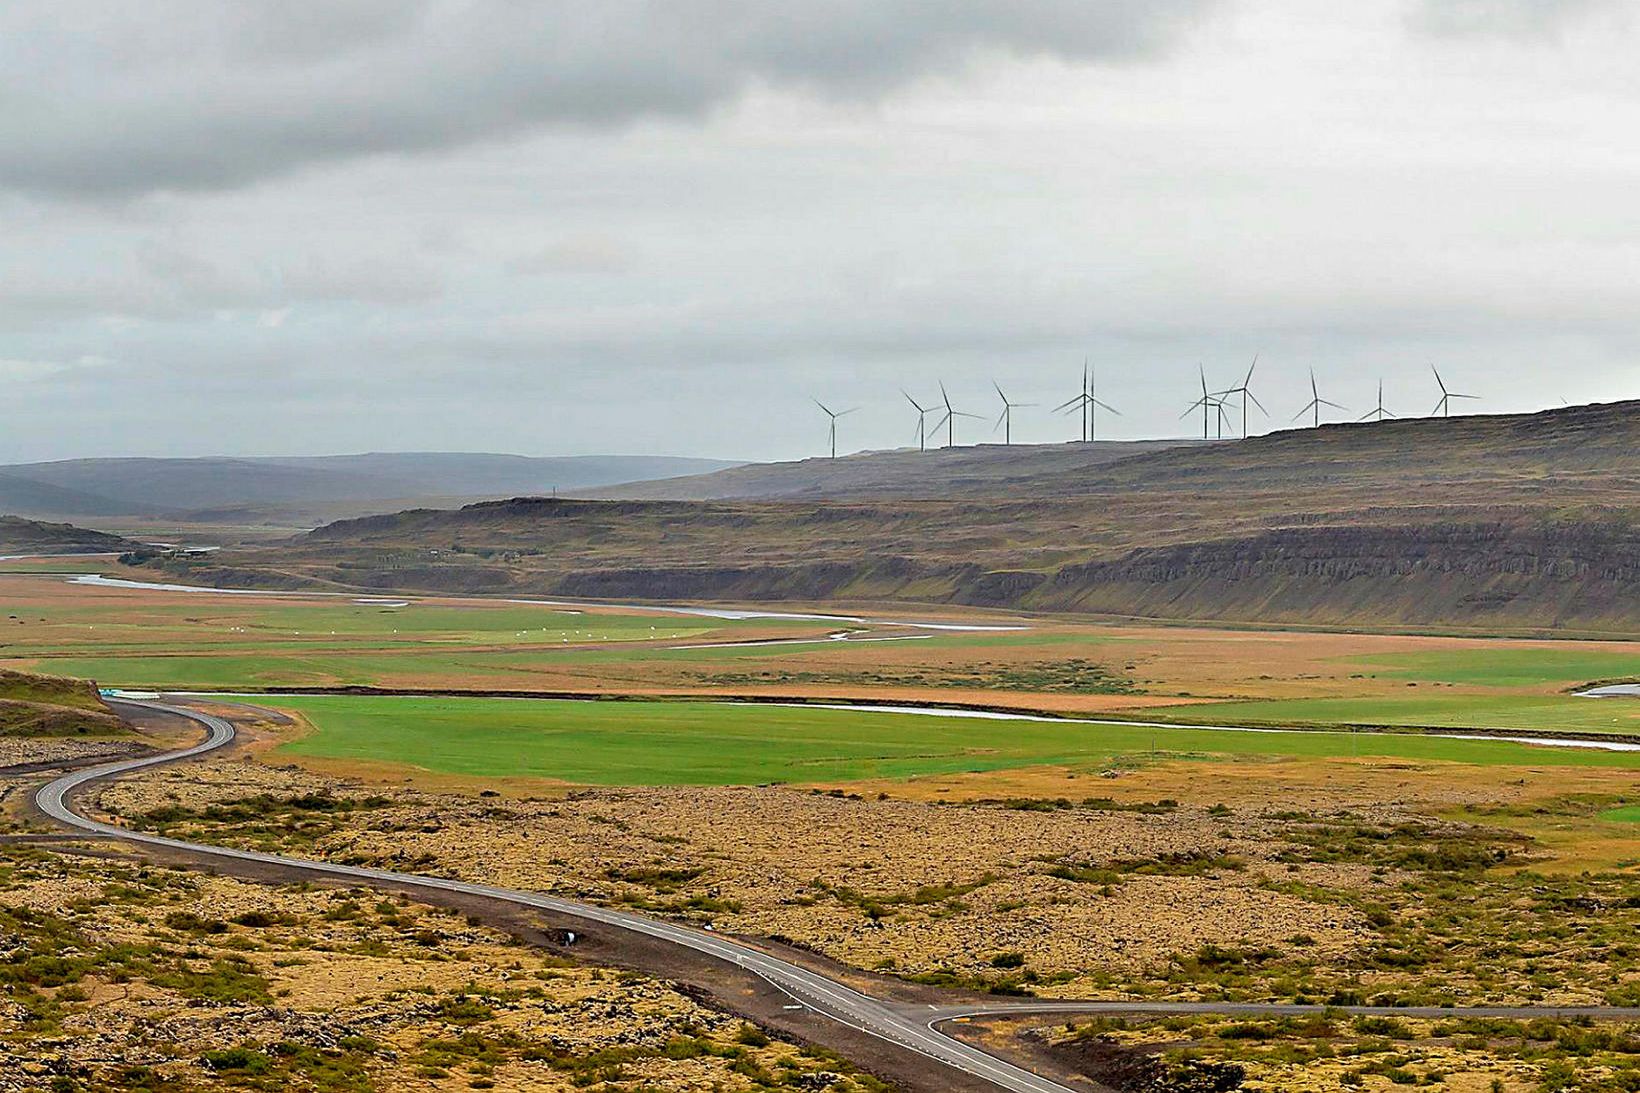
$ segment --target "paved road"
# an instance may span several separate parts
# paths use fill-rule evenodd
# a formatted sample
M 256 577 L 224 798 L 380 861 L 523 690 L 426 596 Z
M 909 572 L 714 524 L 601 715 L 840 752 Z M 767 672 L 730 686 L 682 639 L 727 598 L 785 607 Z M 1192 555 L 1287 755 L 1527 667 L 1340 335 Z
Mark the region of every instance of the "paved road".
M 811 1010 L 851 1028 L 911 1050 L 1014 1093 L 1074 1093 L 1068 1087 L 1001 1060 L 931 1028 L 923 1011 L 879 1001 L 815 972 L 736 941 L 712 933 L 589 904 L 519 890 L 186 842 L 127 830 L 84 817 L 73 810 L 68 799 L 75 790 L 89 782 L 200 756 L 229 744 L 236 733 L 230 722 L 190 709 L 156 703 L 127 701 L 127 705 L 183 716 L 204 725 L 209 734 L 202 743 L 186 749 L 84 769 L 60 777 L 39 789 L 35 801 L 48 816 L 80 830 L 144 845 L 180 850 L 226 860 L 295 867 L 361 882 L 382 882 L 485 897 L 589 920 L 675 944 L 754 973 Z
M 1184 1014 L 1263 1017 L 1316 1015 L 1341 1012 L 1353 1016 L 1388 1016 L 1435 1019 L 1468 1018 L 1496 1018 L 1522 1020 L 1545 1017 L 1564 1019 L 1640 1020 L 1640 1007 L 1598 1006 L 1471 1006 L 1465 1007 L 1352 1005 L 1331 1007 L 1319 1004 L 1237 1002 L 1086 1001 L 1048 999 L 1013 1002 L 984 1003 L 962 1006 L 924 1007 L 920 1016 L 932 1026 L 961 1018 L 1024 1015 L 1075 1014 L 1126 1016 Z

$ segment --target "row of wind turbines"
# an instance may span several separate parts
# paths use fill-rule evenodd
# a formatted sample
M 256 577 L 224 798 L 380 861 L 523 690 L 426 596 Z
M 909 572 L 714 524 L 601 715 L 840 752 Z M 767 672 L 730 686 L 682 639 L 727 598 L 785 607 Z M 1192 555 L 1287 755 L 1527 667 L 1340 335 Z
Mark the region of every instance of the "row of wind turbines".
M 1269 415 L 1251 389 L 1258 362 L 1257 355 L 1238 385 L 1217 391 L 1211 391 L 1203 368 L 1199 367 L 1200 395 L 1179 417 L 1189 417 L 1199 410 L 1202 415 L 1202 439 L 1209 439 L 1216 426 L 1216 437 L 1223 440 L 1227 423 L 1235 436 L 1231 411 L 1239 406 L 1241 437 L 1248 436 L 1249 405 Z M 902 388 L 900 393 L 917 413 L 916 444 L 921 452 L 945 430 L 945 447 L 957 447 L 956 432 L 958 419 L 985 420 L 985 415 L 955 409 L 943 382 L 939 383 L 940 402 L 925 406 Z M 1054 408 L 1053 413 L 1078 413 L 1081 420 L 1081 442 L 1097 440 L 1097 417 L 1100 409 L 1120 417 L 1122 413 L 1097 396 L 1097 372 L 1085 363 L 1079 393 Z M 1349 413 L 1348 407 L 1320 396 L 1316 372 L 1310 369 L 1311 399 L 1291 419 L 1295 422 L 1310 414 L 1313 427 L 1320 427 L 1323 407 Z M 992 430 L 1003 430 L 1005 444 L 1011 444 L 1012 411 L 1038 404 L 1012 401 L 996 381 L 992 384 L 1002 408 Z M 1430 367 L 1441 395 L 1429 416 L 1450 416 L 1453 400 L 1478 400 L 1476 395 L 1449 390 L 1437 369 Z M 859 410 L 860 406 L 838 411 L 815 399 L 815 404 L 827 415 L 830 458 L 837 458 L 838 420 Z M 1377 405 L 1356 420 L 1363 422 L 1398 417 L 1384 406 L 1382 380 L 1378 382 Z M 929 415 L 942 414 L 930 430 Z

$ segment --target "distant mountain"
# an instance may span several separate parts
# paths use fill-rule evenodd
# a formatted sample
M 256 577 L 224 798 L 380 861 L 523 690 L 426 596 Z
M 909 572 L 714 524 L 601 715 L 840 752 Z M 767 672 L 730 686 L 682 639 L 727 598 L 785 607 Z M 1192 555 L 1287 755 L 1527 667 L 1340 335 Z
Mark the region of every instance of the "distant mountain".
M 136 548 L 139 544 L 123 537 L 66 524 L 40 522 L 12 515 L 0 515 L 0 554 L 39 554 L 121 552 Z
M 251 458 L 100 458 L 0 466 L 0 509 L 28 515 L 61 517 L 116 516 L 181 518 L 214 510 L 231 512 L 243 520 L 263 506 L 286 511 L 319 506 L 335 517 L 337 503 L 357 503 L 361 510 L 414 504 L 578 490 L 639 479 L 698 474 L 735 466 L 730 461 L 638 456 L 531 457 L 461 453 L 376 453 L 340 456 Z
M 945 498 L 980 494 L 998 495 L 1049 477 L 1074 476 L 1119 460 L 1183 446 L 1203 446 L 1201 441 L 1159 440 L 1151 441 L 1112 441 L 1043 445 L 981 445 L 965 447 L 864 452 L 835 459 L 821 457 L 791 462 L 747 464 L 708 473 L 578 491 L 578 496 L 608 499 L 669 500 L 733 500 L 898 497 Z
M 38 516 L 58 516 L 93 517 L 125 514 L 133 511 L 126 503 L 109 496 L 67 488 L 11 474 L 8 468 L 0 468 L 0 511 Z
M 415 495 L 474 496 L 498 497 L 586 489 L 620 483 L 705 474 L 740 465 L 732 461 L 684 457 L 612 456 L 531 457 L 478 453 L 374 453 L 357 455 L 284 458 L 267 461 L 286 466 L 395 481 L 418 487 Z

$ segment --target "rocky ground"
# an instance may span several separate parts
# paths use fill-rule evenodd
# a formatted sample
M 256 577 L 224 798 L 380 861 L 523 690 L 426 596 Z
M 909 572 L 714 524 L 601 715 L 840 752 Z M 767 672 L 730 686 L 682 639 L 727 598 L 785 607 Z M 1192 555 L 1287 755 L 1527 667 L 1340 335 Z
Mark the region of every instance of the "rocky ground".
M 1615 1093 L 1640 1088 L 1640 1023 L 1583 1023 L 1545 1018 L 1531 1021 L 1484 1019 L 1424 1020 L 1334 1015 L 1263 1020 L 1199 1016 L 1158 1019 L 1110 1019 L 1045 1027 L 1020 1024 L 991 1028 L 992 1035 L 1013 1034 L 1044 1044 L 1048 1053 L 1115 1088 L 1228 1089 L 1235 1082 L 1243 1089 L 1307 1093 L 1350 1089 L 1383 1090 L 1412 1086 L 1441 1088 L 1456 1093 L 1523 1093 L 1547 1090 L 1582 1090 Z
M 464 876 L 708 921 L 736 933 L 786 938 L 856 966 L 952 985 L 1082 996 L 1128 991 L 1182 955 L 1214 949 L 1301 951 L 1308 961 L 1325 962 L 1359 949 L 1373 934 L 1366 912 L 1348 902 L 1313 898 L 1305 888 L 1371 892 L 1400 884 L 1401 875 L 1357 861 L 1286 861 L 1283 821 L 1195 806 L 1159 804 L 1152 808 L 1060 807 L 1036 801 L 986 806 L 933 805 L 816 794 L 780 788 L 597 790 L 553 800 L 509 800 L 415 794 L 373 798 L 369 788 L 341 786 L 300 769 L 218 762 L 208 771 L 177 767 L 104 790 L 101 805 L 137 824 L 253 845 L 281 845 L 342 860 Z M 269 803 L 267 815 L 246 816 L 246 801 L 289 802 L 330 793 L 347 807 L 316 811 Z
M 152 865 L 120 853 L 98 858 L 16 845 L 0 847 L 0 1090 L 61 1093 L 92 1089 L 188 1090 L 221 1087 L 339 1091 L 468 1089 L 729 1091 L 776 1088 L 847 1091 L 887 1088 L 823 1053 L 771 1040 L 755 1028 L 698 1005 L 658 980 L 564 962 L 454 912 L 363 891 L 275 888 Z
M 1299 935 L 1317 958 L 1344 952 L 1359 944 L 1366 926 L 1353 910 L 1270 890 L 1263 882 L 1290 876 L 1287 865 L 1270 861 L 1269 825 L 1180 805 L 1151 812 L 925 805 L 769 788 L 666 788 L 585 791 L 554 800 L 490 800 L 422 794 L 398 795 L 352 811 L 345 822 L 313 821 L 305 833 L 240 829 L 240 838 L 305 839 L 313 850 L 338 860 L 431 871 L 705 919 L 738 934 L 783 937 L 855 966 L 988 984 L 1023 974 L 1006 954 L 1027 952 L 1041 993 L 1096 994 L 1106 979 L 1209 945 L 1278 946 Z M 281 801 L 323 791 L 363 803 L 371 790 L 341 787 L 301 770 L 218 762 L 208 772 L 181 768 L 111 786 L 99 799 L 112 813 L 198 829 L 213 803 L 263 796 Z M 1302 874 L 1313 881 L 1373 883 L 1368 869 L 1315 863 Z
M 29 765 L 85 761 L 128 754 L 141 745 L 128 740 L 89 738 L 30 738 L 0 737 L 0 769 Z
M 188 837 L 294 850 L 349 862 L 457 876 L 633 907 L 750 936 L 788 940 L 847 964 L 930 985 L 1043 996 L 1204 998 L 1438 1004 L 1482 1003 L 1631 1004 L 1640 997 L 1640 910 L 1632 876 L 1619 873 L 1536 873 L 1540 855 L 1529 836 L 1479 823 L 1446 822 L 1394 800 L 1311 811 L 1239 800 L 1234 807 L 1191 803 L 1032 798 L 969 804 L 938 804 L 779 787 L 599 789 L 544 800 L 438 794 L 341 783 L 299 768 L 217 760 L 211 766 L 157 771 L 104 790 L 100 803 L 127 822 Z

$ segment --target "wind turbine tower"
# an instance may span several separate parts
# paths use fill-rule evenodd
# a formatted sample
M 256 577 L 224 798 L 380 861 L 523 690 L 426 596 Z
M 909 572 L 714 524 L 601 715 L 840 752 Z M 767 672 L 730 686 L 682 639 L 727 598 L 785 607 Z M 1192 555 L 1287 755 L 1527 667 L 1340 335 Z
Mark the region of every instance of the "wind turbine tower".
M 1431 368 L 1441 392 L 1441 397 L 1430 416 L 1438 416 L 1449 417 L 1451 399 L 1478 399 L 1479 396 L 1454 392 L 1447 388 L 1435 367 L 1431 363 Z
M 1239 394 L 1241 398 L 1241 435 L 1244 440 L 1248 434 L 1248 407 L 1249 401 L 1267 415 L 1267 411 L 1251 392 L 1250 385 L 1258 360 L 1256 353 L 1248 371 L 1239 385 L 1219 393 L 1220 398 Z
M 1311 368 L 1310 373 L 1312 392 L 1312 400 L 1294 416 L 1293 421 L 1297 420 L 1307 413 L 1313 413 L 1313 427 L 1319 427 L 1320 421 L 1319 415 L 1321 407 L 1325 406 L 1340 410 L 1346 410 L 1346 407 L 1319 396 L 1314 368 Z
M 1383 402 L 1383 386 L 1381 378 L 1378 383 L 1376 407 L 1365 414 L 1359 420 L 1363 422 L 1368 420 L 1381 421 L 1387 418 L 1393 418 L 1397 416 L 1386 409 Z
M 1081 384 L 1078 395 L 1055 407 L 1054 413 L 1067 413 L 1073 410 L 1079 410 L 1081 415 L 1081 427 L 1080 440 L 1085 443 L 1090 440 L 1090 410 L 1091 396 L 1089 367 L 1085 360 Z
M 942 399 L 945 409 L 945 415 L 936 425 L 936 433 L 942 425 L 947 431 L 947 447 L 955 447 L 955 422 L 958 417 L 964 418 L 979 419 L 981 415 L 955 410 L 942 381 L 940 387 Z
M 1210 394 L 1205 379 L 1205 371 L 1199 367 L 1201 390 L 1201 396 L 1191 404 L 1180 416 L 1187 417 L 1200 407 L 1203 414 L 1203 440 L 1209 439 L 1212 411 L 1217 411 L 1219 420 L 1218 425 L 1219 435 L 1222 439 L 1225 414 L 1225 402 L 1217 396 Z
M 816 404 L 829 417 L 829 436 L 830 458 L 835 461 L 837 454 L 836 447 L 837 431 L 837 422 L 839 418 L 855 412 L 858 408 L 852 408 L 839 412 L 835 412 L 818 400 L 814 400 Z
M 919 452 L 925 451 L 927 438 L 926 419 L 927 415 L 934 412 L 936 408 L 924 408 L 902 388 L 902 393 L 906 399 L 918 412 L 918 422 L 916 432 L 916 436 Z
M 1081 389 L 1078 395 L 1056 407 L 1055 412 L 1069 412 L 1073 410 L 1081 410 L 1082 430 L 1081 438 L 1084 443 L 1097 439 L 1097 411 L 1101 408 L 1120 417 L 1120 412 L 1097 397 L 1097 368 L 1091 369 L 1085 361 Z
M 1033 406 L 1033 403 L 1016 403 L 1010 401 L 997 382 L 993 380 L 993 385 L 1001 401 L 1003 409 L 994 428 L 1005 428 L 1005 445 L 1011 445 L 1011 411 L 1015 408 Z

